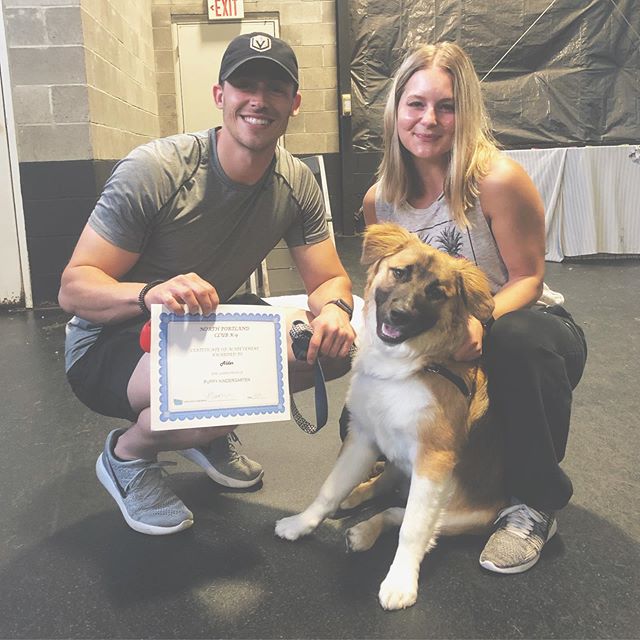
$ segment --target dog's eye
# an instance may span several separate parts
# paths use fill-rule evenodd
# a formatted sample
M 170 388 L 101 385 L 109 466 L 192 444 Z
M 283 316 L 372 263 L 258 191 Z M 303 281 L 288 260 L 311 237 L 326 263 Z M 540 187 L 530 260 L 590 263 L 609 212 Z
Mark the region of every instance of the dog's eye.
M 445 299 L 446 295 L 443 289 L 440 284 L 440 282 L 436 280 L 426 287 L 425 292 L 428 298 L 435 301 Z
M 400 267 L 392 267 L 390 270 L 393 276 L 397 281 L 404 282 L 408 281 L 411 273 L 410 267 L 398 268 Z

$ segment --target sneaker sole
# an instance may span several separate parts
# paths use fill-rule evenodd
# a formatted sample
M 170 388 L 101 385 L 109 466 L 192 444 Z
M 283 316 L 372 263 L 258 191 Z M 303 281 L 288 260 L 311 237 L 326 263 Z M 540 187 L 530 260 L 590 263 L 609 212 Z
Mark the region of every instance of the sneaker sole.
M 155 525 L 150 525 L 133 519 L 128 513 L 121 496 L 105 468 L 103 460 L 103 453 L 98 458 L 96 464 L 96 474 L 100 482 L 116 502 L 127 524 L 134 530 L 140 533 L 151 535 L 167 535 L 179 532 L 192 526 L 193 524 L 193 519 L 187 519 L 176 525 L 169 527 L 162 527 Z
M 511 567 L 499 567 L 490 561 L 480 561 L 480 564 L 483 568 L 496 573 L 507 574 L 516 574 L 525 572 L 534 566 L 539 560 L 541 556 L 541 552 L 528 563 Z M 545 544 L 556 534 L 558 528 L 556 519 L 555 518 L 550 528 Z
M 202 453 L 195 449 L 187 449 L 176 451 L 183 457 L 202 468 L 208 476 L 211 479 L 218 484 L 231 488 L 248 488 L 253 486 L 260 482 L 264 474 L 264 470 L 262 470 L 255 479 L 249 480 L 239 480 L 223 474 L 216 469 Z

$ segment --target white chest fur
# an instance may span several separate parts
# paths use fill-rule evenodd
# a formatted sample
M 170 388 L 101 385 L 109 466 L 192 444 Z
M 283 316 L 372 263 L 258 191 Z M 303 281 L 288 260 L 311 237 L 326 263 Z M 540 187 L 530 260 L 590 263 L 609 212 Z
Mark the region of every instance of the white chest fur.
M 400 379 L 387 378 L 381 379 L 356 369 L 352 378 L 348 396 L 348 404 L 351 414 L 351 428 L 364 432 L 378 447 L 388 459 L 410 476 L 417 453 L 418 443 L 418 427 L 428 422 L 428 413 L 434 410 L 434 398 L 422 379 L 418 375 Z

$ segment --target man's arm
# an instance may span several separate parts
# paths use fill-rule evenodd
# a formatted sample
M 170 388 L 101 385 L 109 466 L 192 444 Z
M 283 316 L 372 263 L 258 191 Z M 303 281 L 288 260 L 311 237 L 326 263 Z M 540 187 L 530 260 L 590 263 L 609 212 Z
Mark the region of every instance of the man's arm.
M 137 262 L 139 255 L 119 248 L 104 239 L 87 224 L 82 233 L 71 258 L 63 273 L 58 299 L 62 308 L 89 321 L 102 324 L 117 323 L 143 314 L 137 300 L 141 290 L 147 283 L 118 282 Z M 193 314 L 201 309 L 203 313 L 211 313 L 219 303 L 215 288 L 194 273 L 177 276 L 152 288 L 145 296 L 144 303 L 149 308 L 152 303 L 162 303 L 176 313 L 183 313 L 185 303 Z
M 351 325 L 348 313 L 330 301 L 341 299 L 353 308 L 352 288 L 350 280 L 338 256 L 332 240 L 329 238 L 316 244 L 291 247 L 291 253 L 309 296 L 309 308 L 315 317 L 311 323 L 314 333 L 309 347 L 307 361 L 311 363 L 315 360 L 318 354 L 329 357 L 346 357 L 355 338 L 355 333 Z

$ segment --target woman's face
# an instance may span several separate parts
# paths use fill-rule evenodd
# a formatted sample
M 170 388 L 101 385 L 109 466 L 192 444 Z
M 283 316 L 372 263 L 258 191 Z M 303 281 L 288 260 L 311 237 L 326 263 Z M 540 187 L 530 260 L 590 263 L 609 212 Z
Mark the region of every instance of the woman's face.
M 442 160 L 452 150 L 455 125 L 453 86 L 450 74 L 439 68 L 429 68 L 416 71 L 408 81 L 399 101 L 397 112 L 397 126 L 399 138 L 402 144 L 416 159 L 433 160 Z

